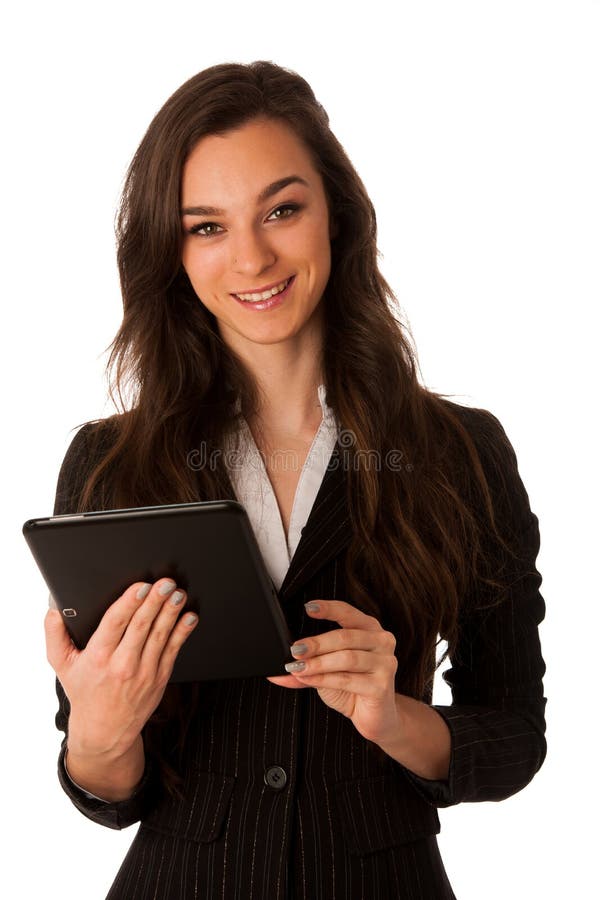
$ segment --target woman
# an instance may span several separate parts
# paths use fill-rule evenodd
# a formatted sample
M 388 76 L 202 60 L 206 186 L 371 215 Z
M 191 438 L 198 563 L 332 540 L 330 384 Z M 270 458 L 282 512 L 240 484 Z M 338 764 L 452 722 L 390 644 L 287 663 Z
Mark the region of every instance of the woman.
M 303 78 L 268 62 L 215 65 L 189 80 L 164 104 L 145 135 L 128 172 L 118 224 L 118 258 L 125 314 L 109 360 L 118 394 L 131 387 L 130 408 L 103 421 L 88 423 L 73 438 L 59 474 L 55 513 L 224 498 L 243 501 L 276 585 L 302 667 L 288 675 L 166 686 L 177 652 L 198 622 L 193 614 L 180 614 L 187 598 L 167 576 L 153 585 L 134 584 L 110 608 L 85 650 L 75 651 L 56 611 L 46 619 L 48 657 L 57 674 L 58 727 L 66 733 L 58 762 L 60 782 L 76 806 L 92 820 L 116 829 L 142 822 L 108 896 L 112 898 L 254 897 L 259 898 L 454 898 L 438 851 L 439 808 L 466 802 L 505 799 L 523 788 L 540 768 L 546 755 L 542 659 L 537 628 L 545 613 L 536 563 L 540 535 L 508 436 L 492 413 L 459 405 L 417 383 L 415 354 L 390 307 L 395 297 L 377 268 L 376 215 L 363 185 L 329 126 L 326 113 Z M 438 636 L 448 642 L 451 706 L 431 706 Z M 231 466 L 228 453 L 213 453 L 214 466 L 193 465 L 200 443 L 210 450 L 242 449 L 243 466 Z

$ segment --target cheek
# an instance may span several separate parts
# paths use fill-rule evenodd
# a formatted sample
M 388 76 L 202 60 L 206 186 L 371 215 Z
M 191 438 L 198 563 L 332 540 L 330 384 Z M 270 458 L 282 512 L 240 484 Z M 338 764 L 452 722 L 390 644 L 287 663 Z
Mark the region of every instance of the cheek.
M 319 277 L 326 281 L 329 276 L 331 265 L 331 249 L 327 230 L 324 230 L 322 233 L 314 251 L 315 257 L 318 261 Z
M 200 253 L 192 246 L 194 245 L 184 245 L 181 258 L 182 265 L 194 287 L 198 292 L 202 290 L 205 292 L 213 290 L 217 290 L 217 282 L 219 275 L 220 268 L 215 259 L 211 259 L 209 254 Z
M 325 270 L 329 270 L 331 261 L 331 251 L 327 223 L 321 222 L 314 224 L 304 232 L 298 236 L 294 249 L 300 259 L 304 258 L 315 271 L 315 275 L 321 280 Z

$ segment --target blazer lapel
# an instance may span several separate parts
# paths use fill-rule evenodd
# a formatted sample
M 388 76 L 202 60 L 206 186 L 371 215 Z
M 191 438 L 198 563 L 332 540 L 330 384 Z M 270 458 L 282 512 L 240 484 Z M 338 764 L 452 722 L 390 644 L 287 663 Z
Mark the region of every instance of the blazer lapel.
M 288 603 L 310 578 L 331 559 L 351 540 L 352 534 L 346 494 L 346 476 L 338 442 L 335 446 L 318 493 L 285 577 L 278 594 L 282 604 Z
M 320 487 L 287 572 L 278 593 L 279 600 L 283 604 L 289 603 L 296 593 L 352 539 L 351 523 L 346 496 L 346 475 L 338 441 L 334 448 Z M 225 480 L 228 487 L 223 498 L 238 501 L 231 479 L 225 474 Z

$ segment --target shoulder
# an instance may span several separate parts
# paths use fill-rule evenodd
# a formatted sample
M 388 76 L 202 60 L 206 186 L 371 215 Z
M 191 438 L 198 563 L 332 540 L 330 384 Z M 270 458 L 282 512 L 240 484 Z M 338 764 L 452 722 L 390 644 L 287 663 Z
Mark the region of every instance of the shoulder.
M 512 444 L 500 420 L 488 409 L 465 406 L 443 398 L 442 402 L 446 412 L 464 428 L 473 442 L 480 457 L 481 464 L 491 476 L 499 465 L 503 470 L 507 466 L 516 466 L 516 455 Z
M 97 458 L 109 448 L 116 438 L 122 416 L 112 416 L 107 418 L 88 421 L 81 425 L 71 439 L 66 451 L 63 461 L 63 466 L 79 465 L 87 461 L 95 463 Z
M 461 422 L 475 440 L 493 440 L 500 441 L 506 439 L 506 434 L 500 420 L 490 411 L 486 409 L 462 405 L 441 397 L 441 402 L 446 411 Z
M 70 441 L 62 461 L 58 475 L 54 511 L 55 515 L 75 511 L 80 494 L 90 473 L 113 443 L 117 435 L 120 416 L 113 416 L 108 418 L 89 421 L 80 426 Z
M 531 525 L 533 516 L 530 508 L 529 497 L 521 477 L 516 453 L 513 445 L 503 425 L 497 416 L 487 409 L 466 406 L 444 399 L 443 404 L 453 417 L 464 427 L 472 441 L 479 462 L 498 512 L 512 520 L 515 527 L 525 528 Z M 465 466 L 472 474 L 475 464 L 475 460 L 465 451 Z

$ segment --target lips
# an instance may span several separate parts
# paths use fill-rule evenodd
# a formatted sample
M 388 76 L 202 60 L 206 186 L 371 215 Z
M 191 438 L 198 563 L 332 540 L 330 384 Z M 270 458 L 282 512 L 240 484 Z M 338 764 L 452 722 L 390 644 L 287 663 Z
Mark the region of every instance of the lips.
M 278 308 L 284 304 L 289 296 L 295 282 L 295 276 L 292 276 L 287 282 L 286 287 L 277 293 L 273 294 L 267 293 L 267 299 L 252 300 L 245 300 L 235 294 L 231 294 L 232 298 L 248 313 L 258 313 Z
M 284 292 L 289 285 L 293 277 L 291 276 L 286 279 L 283 279 L 270 285 L 259 289 L 237 292 L 231 295 L 242 302 L 252 303 L 257 302 L 263 302 L 279 294 Z M 270 293 L 275 288 L 280 288 L 274 295 Z M 247 299 L 247 295 L 255 295 L 255 299 Z M 267 297 L 259 296 L 265 293 L 270 295 Z

